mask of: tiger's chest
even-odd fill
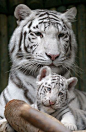
[[[35,100],[36,96],[36,79],[32,76],[26,76],[22,74],[17,74],[17,77],[12,78],[14,79],[10,78],[9,77],[9,82],[7,88],[9,92],[10,96],[10,99],[8,100],[13,99],[18,99],[23,100],[28,103],[32,104]]]

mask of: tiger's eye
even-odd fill
[[[61,93],[60,91],[58,95],[59,96],[63,95],[62,91]]]
[[[64,36],[66,34],[62,33],[61,33],[57,36],[60,38]]]
[[[36,36],[40,36],[42,39],[43,36],[41,32],[35,32]]]
[[[51,88],[47,88],[48,91],[51,91]]]

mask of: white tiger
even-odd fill
[[[80,119],[79,119],[80,117],[80,115],[79,115],[77,116],[77,110],[79,113],[79,111],[83,105],[83,102],[86,110],[86,94],[86,93],[81,92],[75,89],[74,88],[77,83],[77,79],[76,77],[72,77],[68,79],[67,79],[64,77],[55,73],[52,73],[50,68],[46,66],[42,68],[41,68],[38,76],[37,77],[37,94],[35,103],[31,106],[39,110],[47,113],[53,116],[58,119],[68,128],[73,131],[78,129],[78,130],[82,129],[86,129],[86,111],[85,112],[85,116],[82,121],[83,121],[82,123]],[[71,101],[71,99],[70,97],[71,93],[73,97]],[[79,92],[80,94],[82,96],[79,96]],[[78,117],[79,116],[79,118],[76,118]],[[77,95],[78,93],[78,97]],[[85,117],[85,121],[84,119]]]
[[[41,67],[46,66],[50,66],[53,72],[57,73],[68,78],[70,74],[70,71],[74,65],[75,56],[77,45],[76,47],[76,42],[74,32],[73,34],[71,23],[74,19],[76,15],[77,11],[75,7],[68,10],[64,13],[59,13],[55,11],[45,10],[33,10],[29,9],[26,5],[21,4],[16,7],[14,14],[17,19],[18,26],[15,30],[11,38],[9,46],[9,53],[11,58],[12,64],[11,70],[10,71],[8,85],[5,90],[1,93],[0,100],[0,129],[1,132],[4,127],[4,131],[6,125],[3,127],[3,123],[5,122],[4,115],[4,108],[6,104],[9,100],[15,99],[19,99],[23,100],[29,104],[30,104],[34,103],[36,96],[35,90],[36,88],[36,77]]]

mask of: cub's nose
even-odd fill
[[[52,105],[56,104],[55,103],[55,101],[50,101],[49,99],[49,104]]]
[[[59,57],[61,55],[59,54],[54,55],[52,54],[48,54],[46,53],[47,56],[53,61]]]

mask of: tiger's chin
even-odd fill
[[[49,65],[49,66],[52,70],[53,73],[55,73],[59,74],[60,72],[60,70],[62,66]]]

